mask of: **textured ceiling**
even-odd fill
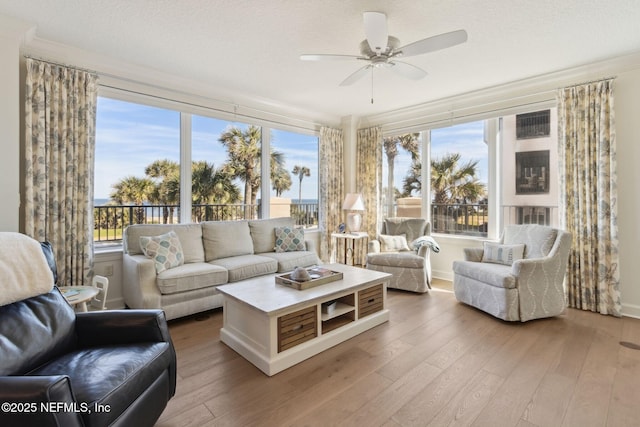
[[[132,64],[146,67],[203,84],[228,96],[249,97],[334,116],[367,115],[382,112],[640,51],[640,0],[547,0],[525,1],[501,0],[379,0],[133,0],[0,0],[0,13],[35,24],[37,38],[75,47]],[[299,60],[299,55],[305,53],[359,54],[358,44],[364,39],[362,11],[384,11],[388,18],[388,31],[404,44],[452,30],[466,29],[468,42],[449,49],[409,58],[405,61],[423,68],[430,74],[421,81],[407,80],[387,70],[375,71],[373,83],[374,104],[370,103],[372,88],[371,77],[366,77],[350,87],[338,87],[339,83],[363,64],[356,62],[308,62]]]

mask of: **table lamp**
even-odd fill
[[[359,193],[348,193],[345,198],[343,204],[342,209],[348,211],[352,211],[347,214],[347,226],[350,232],[358,232],[362,223],[362,218],[360,212],[364,211],[364,201],[362,195]]]

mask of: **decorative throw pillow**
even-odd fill
[[[381,245],[381,252],[388,252],[409,251],[409,249],[405,234],[398,235],[380,235],[379,238]]]
[[[184,257],[182,247],[177,235],[173,230],[165,234],[157,236],[140,236],[140,245],[143,252],[146,256],[154,260],[155,267],[158,274],[168,269],[179,266],[184,264]]]
[[[304,232],[302,228],[282,227],[277,227],[274,229],[276,238],[275,245],[275,252],[280,253],[284,252],[301,251],[305,250]]]
[[[525,246],[524,244],[517,244],[507,245],[495,243],[484,242],[484,248],[482,262],[495,263],[506,265],[512,265],[514,261],[524,258],[523,257]]]

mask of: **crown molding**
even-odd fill
[[[436,127],[452,124],[474,118],[486,118],[499,112],[503,113],[528,107],[535,108],[555,103],[556,89],[584,82],[611,77],[640,68],[640,52],[635,52],[630,54],[580,66],[510,82],[429,102],[369,116],[363,117],[362,122],[363,126],[382,126],[384,132],[403,130],[411,130],[425,126]]]
[[[250,97],[229,91],[213,84],[199,82],[146,67],[129,63],[67,45],[36,37],[23,44],[21,52],[26,55],[93,71],[100,75],[100,85],[181,102],[205,109],[210,109],[230,114],[239,119],[245,117],[265,123],[276,123],[310,130],[319,131],[321,125],[339,126],[341,117],[301,109],[294,106],[286,105],[274,100],[256,97]]]

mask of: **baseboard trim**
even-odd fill
[[[432,277],[435,278],[443,280],[453,281],[453,273],[451,270],[447,271],[436,270],[432,270]]]
[[[622,304],[622,316],[640,319],[640,306],[631,304]]]

